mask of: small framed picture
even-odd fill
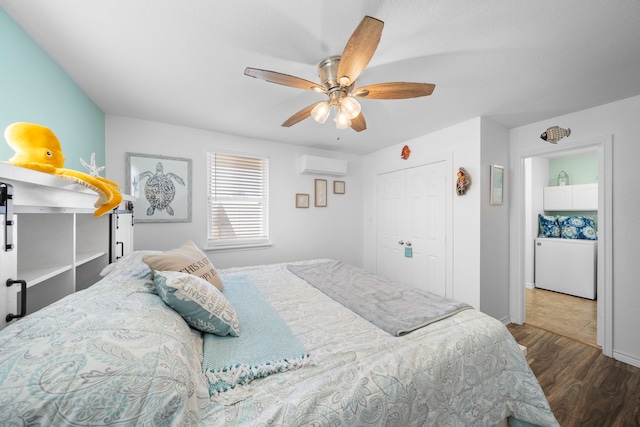
[[[327,207],[327,179],[315,179],[315,207]]]
[[[345,182],[343,181],[333,181],[333,193],[336,194],[345,194]]]
[[[297,193],[296,196],[296,208],[309,208],[309,194],[305,194]]]
[[[490,205],[502,205],[504,197],[504,167],[497,165],[491,165],[490,174],[491,190],[491,194]]]

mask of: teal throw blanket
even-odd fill
[[[208,379],[210,395],[214,396],[256,379],[278,372],[300,367],[309,361],[309,356],[305,348],[293,334],[285,322],[245,276],[226,276],[224,280],[224,295],[236,312],[240,321],[240,337],[220,336],[204,332],[203,370]]]

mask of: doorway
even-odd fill
[[[520,152],[513,152],[511,162],[514,193],[512,198],[513,202],[511,214],[511,245],[512,249],[510,261],[510,313],[512,322],[521,324],[525,322],[525,289],[527,273],[528,229],[531,223],[527,221],[526,196],[528,189],[526,183],[525,162],[526,158],[551,155],[581,149],[595,149],[598,153],[598,237],[597,250],[598,254],[597,267],[597,341],[606,356],[612,356],[612,299],[611,295],[612,281],[612,172],[612,135],[607,135],[559,145],[548,144],[538,148]]]
[[[552,219],[574,217],[592,219],[597,229],[597,200],[594,192],[599,176],[598,153],[596,148],[590,147],[528,158],[524,159],[525,177],[525,239],[528,243],[525,252],[525,323],[597,347],[597,296],[595,290],[595,259],[597,259],[596,242],[589,240],[558,239],[540,238],[538,214],[545,215],[546,222]],[[548,248],[540,253],[539,248]]]

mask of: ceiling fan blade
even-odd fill
[[[315,106],[321,103],[327,101],[320,101],[313,104],[299,111],[286,120],[281,126],[285,127],[289,127],[311,116],[311,112]]]
[[[323,87],[316,83],[297,77],[277,72],[246,67],[244,74],[246,75],[269,82],[300,89],[324,93],[326,91]]]
[[[351,85],[359,76],[368,64],[376,50],[381,37],[384,22],[366,15],[356,29],[347,43],[341,57],[338,70],[338,80],[341,86],[345,87]]]
[[[353,119],[351,121],[351,128],[358,132],[360,132],[366,129],[366,122],[364,116],[361,111],[361,113]]]
[[[358,97],[369,99],[403,99],[430,96],[435,88],[435,84],[422,83],[400,82],[390,82],[388,83],[383,83],[370,85],[361,87],[354,90],[351,95]]]

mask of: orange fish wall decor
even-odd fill
[[[405,160],[406,160],[409,158],[411,151],[408,146],[409,145],[404,145],[401,152],[401,158]]]

